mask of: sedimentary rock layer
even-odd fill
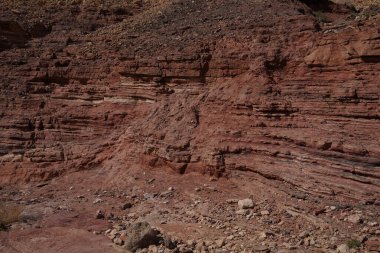
[[[98,6],[75,5],[62,7],[67,19],[59,19],[51,13],[52,19],[40,21],[47,32],[35,37],[30,29],[36,20],[32,12],[20,9],[7,14],[7,22],[19,22],[15,29],[7,29],[5,44],[0,41],[1,100],[0,105],[0,179],[2,183],[47,179],[69,171],[88,169],[101,166],[105,169],[124,168],[131,164],[141,163],[142,167],[168,166],[181,173],[197,172],[225,176],[233,176],[240,171],[248,171],[307,192],[356,198],[377,196],[380,192],[379,100],[380,84],[380,51],[379,14],[363,16],[347,7],[323,9],[331,21],[321,21],[315,10],[297,1],[243,1],[220,0],[216,1],[166,1],[154,4],[109,7],[107,11]],[[23,24],[18,18],[21,11],[30,17],[30,23]],[[72,19],[77,22],[72,28],[67,29]]]

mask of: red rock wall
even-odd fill
[[[342,25],[320,25],[306,5],[298,3],[252,3],[244,1],[232,5],[231,1],[220,1],[192,4],[179,1],[153,12],[149,8],[122,22],[99,21],[109,25],[84,35],[81,27],[65,32],[66,23],[53,25],[51,33],[31,40],[26,48],[9,50],[0,53],[1,90],[0,115],[0,180],[4,183],[47,179],[69,171],[95,168],[101,166],[105,169],[120,168],[142,162],[142,166],[168,166],[181,173],[194,171],[222,176],[232,176],[243,169],[312,193],[356,197],[380,193],[379,98],[380,40],[378,15],[362,21],[348,20]]]

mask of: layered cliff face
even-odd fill
[[[122,169],[139,163],[142,168],[169,167],[180,173],[198,172],[221,176],[233,177],[244,171],[273,180],[274,185],[281,185],[316,194],[331,195],[353,198],[370,198],[380,193],[380,120],[379,94],[380,90],[380,17],[375,10],[366,15],[341,5],[316,6],[296,1],[246,1],[219,0],[215,1],[172,1],[152,2],[136,1],[120,6],[111,2],[104,6],[73,3],[69,6],[49,6],[40,21],[35,10],[3,8],[8,26],[1,26],[0,53],[1,90],[0,111],[0,179],[3,184],[18,182],[45,180],[67,172],[101,167],[105,170]],[[38,20],[40,33],[33,32]],[[21,15],[28,16],[29,20],[21,20]]]

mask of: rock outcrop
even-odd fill
[[[307,5],[296,1],[219,1],[164,1],[158,4],[149,3],[108,9],[74,4],[63,13],[69,16],[66,22],[57,17],[40,21],[44,26],[27,41],[23,29],[18,26],[6,33],[6,44],[0,40],[1,83],[0,96],[0,183],[46,180],[66,172],[100,167],[110,169],[138,163],[146,167],[169,167],[180,173],[197,172],[223,176],[233,176],[240,171],[248,171],[274,181],[274,185],[284,185],[317,194],[357,198],[369,197],[380,193],[380,135],[377,130],[380,125],[379,87],[380,53],[379,14],[355,19],[356,12],[344,11],[330,14],[331,23],[323,23]],[[36,21],[33,12],[25,12],[30,21],[24,27],[31,27]],[[7,19],[19,22],[19,12],[7,13]],[[46,17],[53,17],[57,7],[49,12]],[[66,29],[73,20],[77,21],[72,29]],[[27,44],[26,48],[16,48]]]

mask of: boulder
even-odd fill
[[[125,248],[133,252],[136,252],[136,250],[149,247],[151,245],[153,245],[158,244],[159,240],[158,234],[160,233],[156,230],[152,229],[148,222],[139,222],[132,224],[127,230],[127,235],[128,235],[124,244],[125,244]]]

